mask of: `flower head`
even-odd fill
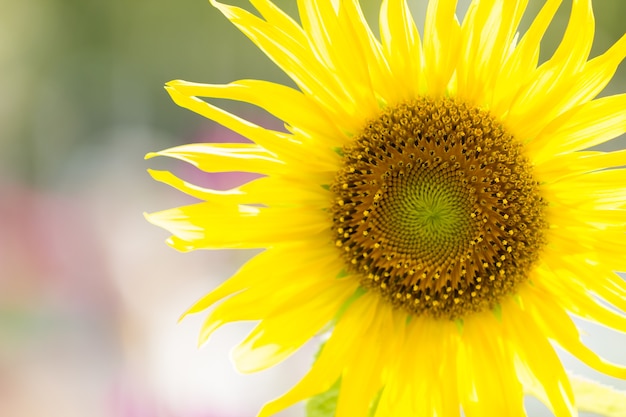
[[[200,199],[201,203],[148,215],[149,220],[171,231],[170,245],[178,249],[265,248],[227,281],[196,303],[187,313],[200,312],[221,301],[209,314],[202,329],[201,342],[224,323],[241,320],[260,320],[257,326],[235,351],[236,364],[242,371],[257,371],[279,363],[331,323],[333,331],[311,370],[291,391],[265,406],[259,415],[268,416],[292,404],[322,392],[341,380],[336,416],[460,416],[523,416],[523,392],[533,392],[559,416],[575,415],[575,402],[569,380],[551,343],[556,344],[598,371],[626,379],[626,368],[606,362],[582,343],[571,314],[626,332],[626,284],[614,271],[626,271],[626,186],[626,151],[602,152],[588,150],[626,132],[626,94],[597,98],[626,54],[626,35],[602,55],[589,60],[595,25],[590,0],[574,0],[569,22],[561,43],[550,59],[539,64],[538,46],[561,1],[547,0],[525,33],[516,32],[528,1],[473,1],[461,23],[455,18],[456,0],[430,0],[422,40],[405,0],[382,0],[379,37],[373,35],[356,0],[298,0],[299,24],[268,0],[251,0],[259,15],[234,6],[211,2],[296,82],[297,89],[262,81],[241,80],[224,86],[172,81],[166,87],[174,101],[247,137],[255,143],[186,145],[153,154],[181,159],[209,172],[242,171],[266,175],[224,193],[187,184],[165,172],[152,172],[154,177]],[[198,97],[238,100],[259,106],[285,122],[286,132],[265,129],[225,111]]]

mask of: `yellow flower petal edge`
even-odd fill
[[[626,416],[626,392],[617,390],[616,389],[573,374],[570,378],[577,398],[580,410],[593,413],[607,417],[621,417]]]
[[[589,60],[595,27],[591,0],[572,0],[570,19],[558,49],[545,62],[539,63],[539,45],[562,0],[547,0],[524,33],[518,27],[528,12],[526,0],[474,0],[461,22],[456,16],[456,0],[429,0],[423,34],[419,33],[406,0],[381,0],[378,37],[371,31],[357,0],[297,0],[299,18],[291,17],[269,0],[249,0],[256,13],[226,2],[210,1],[293,80],[297,89],[254,79],[220,85],[174,80],[165,87],[175,102],[252,140],[249,144],[189,144],[147,155],[179,159],[207,172],[243,171],[265,175],[227,191],[207,189],[182,180],[166,171],[149,171],[153,178],[201,200],[196,204],[146,215],[149,221],[173,233],[167,242],[178,250],[257,248],[264,249],[228,280],[198,301],[186,314],[209,310],[199,340],[204,344],[218,327],[239,320],[258,320],[257,328],[235,349],[233,359],[242,372],[256,372],[283,361],[315,335],[326,331],[328,339],[307,375],[288,392],[264,406],[258,416],[266,417],[325,391],[341,379],[336,417],[492,416],[524,416],[523,393],[535,395],[559,417],[574,416],[594,407],[585,384],[569,377],[554,349],[558,346],[599,372],[626,380],[626,366],[608,362],[583,343],[572,315],[626,333],[626,281],[616,273],[626,271],[626,151],[601,152],[590,148],[626,133],[626,93],[598,98],[626,56],[626,34],[604,53]],[[285,122],[285,131],[267,129],[211,104],[212,99],[238,100],[261,108]]]

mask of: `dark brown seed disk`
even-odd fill
[[[544,232],[547,226],[544,216],[545,203],[541,196],[528,159],[524,156],[522,145],[503,129],[487,112],[447,98],[435,101],[422,98],[385,110],[378,119],[372,121],[343,151],[343,165],[331,187],[334,199],[331,212],[336,245],[341,251],[351,272],[359,274],[362,286],[377,292],[395,306],[412,314],[455,319],[496,306],[503,297],[514,292],[517,285],[526,280],[544,244]]]

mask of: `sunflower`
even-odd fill
[[[259,371],[281,362],[319,332],[330,333],[310,371],[288,393],[264,406],[259,415],[265,417],[340,383],[335,416],[461,416],[524,416],[523,393],[534,392],[558,417],[577,415],[571,384],[555,350],[557,345],[597,371],[626,379],[626,368],[608,362],[582,343],[573,315],[625,332],[626,284],[615,271],[626,271],[626,150],[603,152],[588,150],[626,132],[626,94],[597,98],[626,54],[626,35],[604,53],[588,59],[595,31],[591,0],[574,0],[563,39],[550,59],[539,63],[539,44],[562,1],[547,0],[522,35],[517,31],[529,1],[474,0],[460,23],[455,16],[456,0],[430,0],[421,37],[405,0],[382,0],[379,18],[380,36],[373,35],[357,0],[298,0],[299,23],[268,0],[250,0],[256,13],[215,1],[211,2],[289,76],[298,88],[257,80],[244,80],[218,86],[173,80],[165,87],[175,102],[250,139],[253,143],[185,145],[147,155],[173,157],[208,172],[245,171],[264,176],[225,192],[198,187],[163,171],[151,171],[153,177],[198,198],[202,202],[147,215],[149,220],[173,233],[167,242],[177,250],[264,248],[232,277],[191,307],[187,314],[212,308],[201,330],[201,343],[224,323],[257,319],[258,324],[234,352],[235,365],[243,372]],[[235,100],[258,106],[285,122],[284,132],[263,128],[209,103],[206,98]]]

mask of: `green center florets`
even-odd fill
[[[342,250],[349,268],[361,276],[361,284],[378,292],[396,306],[411,313],[454,318],[493,307],[503,296],[512,292],[518,283],[526,280],[543,244],[543,234],[546,227],[543,214],[544,202],[540,196],[528,162],[521,153],[521,146],[497,124],[486,112],[446,99],[435,102],[424,99],[389,109],[369,125],[344,151],[344,165],[331,187],[335,197],[332,213],[337,246]]]
[[[389,195],[388,212],[389,220],[388,227],[396,231],[402,231],[408,240],[412,241],[428,250],[436,250],[451,243],[456,244],[469,227],[468,221],[471,211],[468,212],[467,207],[466,197],[458,187],[450,187],[450,184],[437,184],[430,180],[425,181],[417,176],[411,176],[405,180],[408,186],[405,190],[399,189],[396,195],[392,190]]]

